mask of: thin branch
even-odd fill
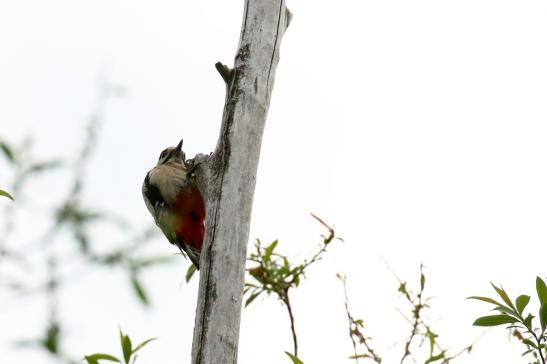
[[[534,331],[530,331],[530,332],[533,336],[537,344],[537,350],[539,353],[542,364],[546,364],[546,360],[543,354],[542,346],[543,344],[541,343],[542,337],[541,335],[538,336]]]
[[[305,260],[299,267],[299,272],[295,273],[292,280],[287,284],[291,285],[295,283],[299,279],[300,275],[304,272],[307,267],[321,259],[322,254],[326,252],[327,247],[332,240],[336,238],[342,240],[340,237],[336,237],[334,228],[330,226],[317,216],[311,212],[311,216],[315,219],[328,230],[328,236],[323,236],[322,234],[323,239],[323,243],[321,249],[309,260]]]
[[[404,353],[400,361],[400,364],[403,364],[404,360],[411,354],[410,350],[410,346],[418,332],[418,326],[421,320],[421,311],[425,306],[422,300],[423,293],[425,286],[423,271],[423,263],[420,267],[421,282],[420,289],[416,296],[417,303],[414,301],[406,290],[403,292],[409,301],[414,307],[413,314],[412,330],[410,335],[405,344]]]
[[[295,322],[289,297],[289,290],[287,287],[285,290],[285,295],[283,299],[283,301],[288,311],[289,317],[290,318],[291,330],[293,339],[294,353],[293,351],[294,356],[298,356],[297,352],[298,350],[297,336],[295,328]]]

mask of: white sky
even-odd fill
[[[325,260],[313,267],[293,298],[302,359],[307,363],[349,363],[350,347],[337,272],[348,274],[353,314],[365,319],[368,334],[386,363],[398,362],[402,348],[391,346],[402,341],[409,329],[395,308],[403,306],[393,277],[382,261],[383,257],[403,279],[416,282],[420,262],[425,263],[430,295],[436,296],[430,314],[444,345],[457,349],[473,341],[483,330],[471,327],[472,320],[487,312],[487,305],[463,300],[473,294],[491,295],[490,281],[501,282],[512,294],[533,293],[535,275],[546,276],[547,156],[547,48],[547,1],[462,0],[457,1],[290,1],[294,18],[285,37],[264,139],[254,205],[251,239],[282,240],[278,249],[299,260],[315,249],[321,229],[307,214],[312,211],[334,225],[346,243],[332,246]],[[49,156],[69,153],[77,149],[86,118],[92,108],[99,74],[129,89],[128,97],[110,102],[96,158],[89,173],[88,199],[94,204],[121,213],[138,225],[151,223],[140,194],[141,181],[163,148],[184,137],[187,155],[211,151],[216,142],[225,88],[213,65],[217,60],[230,64],[236,51],[243,1],[111,1],[0,1],[0,122],[2,136],[16,142],[29,133],[35,136],[36,152]],[[64,292],[61,309],[69,330],[66,349],[76,356],[98,351],[118,353],[117,324],[137,340],[157,335],[161,339],[144,350],[137,363],[189,363],[197,284],[180,284],[186,265],[156,270],[143,277],[153,296],[153,309],[147,311],[136,304],[123,276],[107,271],[88,273]],[[260,299],[243,312],[240,345],[240,363],[288,363],[282,351],[292,349],[287,317],[278,302]],[[41,326],[43,303],[28,299],[0,305],[0,362],[5,363],[53,363],[40,353],[14,350],[9,341]],[[477,344],[473,354],[457,361],[463,363],[523,363],[520,346],[509,342],[503,329],[490,330]],[[40,191],[62,191],[62,182],[49,180],[37,185]],[[166,255],[174,252],[167,242],[158,238],[158,251]]]

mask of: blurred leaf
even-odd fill
[[[101,262],[106,265],[112,265],[117,264],[125,258],[125,254],[121,251],[115,251],[104,255],[98,256],[97,255],[97,259]],[[87,238],[83,232],[75,234],[82,247],[87,247],[88,245]]]
[[[8,160],[13,163],[15,160],[14,154],[10,146],[9,146],[4,142],[0,142],[0,148],[3,152],[3,153]]]
[[[543,332],[546,330],[547,326],[547,302],[542,304],[539,311],[539,315],[541,326]]]
[[[530,299],[530,296],[524,295],[519,295],[516,300],[516,304],[517,312],[520,314],[522,314],[525,308],[528,304]]]
[[[94,221],[106,218],[102,213],[82,208],[79,204],[72,202],[67,202],[57,209],[55,213],[55,219],[59,225],[63,224],[67,224],[71,225],[76,228],[80,228],[83,223]]]
[[[129,364],[130,356],[131,358],[132,348],[132,344],[130,339],[128,335],[123,334],[123,333],[120,328],[120,340],[124,357],[125,363],[125,364]]]
[[[132,274],[131,277],[131,284],[134,290],[134,291],[141,302],[143,304],[147,306],[149,306],[149,300],[147,296],[146,292],[144,288],[140,282],[136,274]]]
[[[44,171],[61,167],[64,163],[60,160],[53,160],[49,161],[32,164],[27,170],[26,173],[28,174],[35,173],[39,173]]]
[[[263,284],[267,284],[269,282],[268,277],[265,270],[262,266],[258,266],[251,268],[248,270],[250,275],[258,281]]]
[[[265,261],[269,261],[274,250],[278,244],[278,240],[276,240],[270,244],[265,250],[263,260]]]
[[[538,296],[540,302],[540,306],[547,302],[547,287],[543,279],[538,276],[537,278],[536,276],[536,288]]]
[[[5,191],[0,189],[0,196],[4,196],[12,200],[13,201],[14,201],[14,197],[13,199],[12,195]]]
[[[293,363],[294,364],[304,364],[299,358],[290,353],[285,351],[285,354],[290,357]]]
[[[514,323],[518,321],[518,320],[514,318],[507,315],[492,315],[490,316],[484,316],[477,319],[475,321],[473,324],[475,326],[485,326],[483,327],[496,326],[510,323]]]
[[[48,351],[51,353],[56,354],[58,351],[58,345],[60,333],[60,328],[58,324],[54,322],[52,323],[51,323],[47,330],[46,335],[46,336],[42,342],[43,347]]]
[[[399,287],[398,290],[401,293],[405,295],[409,292],[407,292],[406,284],[408,283],[404,282],[401,282]]]
[[[185,278],[187,283],[189,282],[197,270],[196,266],[194,264],[190,264],[190,265],[187,270]]]
[[[133,355],[135,353],[149,343],[155,340],[157,340],[157,338],[150,338],[137,345],[137,346],[132,352]]]
[[[514,309],[515,309],[512,302],[509,297],[505,290],[503,288],[499,288],[492,283],[491,284],[498,294],[508,306]]]
[[[488,297],[474,296],[470,296],[472,297],[467,297],[467,299],[471,299],[478,300],[493,304],[499,306],[503,306],[503,305],[493,299],[492,299]]]
[[[244,287],[245,285],[244,292],[245,293],[246,293],[252,289],[255,288],[259,288],[259,286],[246,282],[245,281]]]
[[[75,224],[73,232],[75,241],[79,243],[80,250],[84,253],[88,253],[89,249],[89,240],[87,236],[86,232],[81,224]]]
[[[98,354],[94,354],[87,356],[84,357],[88,364],[99,364],[99,360],[105,360],[115,362],[121,362],[119,359],[109,354],[97,353]]]
[[[157,265],[165,264],[173,261],[173,257],[169,256],[157,256],[159,257],[154,257],[146,258],[134,261],[134,266],[139,268],[148,267],[152,266]]]
[[[427,337],[429,341],[430,351],[430,352],[429,356],[432,357],[433,356],[433,352],[435,348],[436,338],[439,336],[429,329],[427,331]]]
[[[534,351],[535,350],[537,349],[530,349],[521,354],[521,356],[524,356]],[[540,364],[536,361],[531,364]]]

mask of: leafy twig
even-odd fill
[[[128,364],[134,364],[137,357],[136,353],[145,346],[149,343],[157,339],[158,338],[150,338],[142,342],[133,348],[131,339],[128,335],[124,334],[120,328],[119,333],[120,339],[120,343],[122,350],[123,357],[123,361],[114,355],[102,353],[97,353],[85,356],[84,359],[89,364],[98,364],[102,360],[121,363]]]
[[[406,282],[400,282],[399,291],[405,296],[409,303],[413,305],[413,311],[412,328],[411,333],[405,343],[404,348],[404,352],[400,362],[402,364],[407,357],[411,354],[410,350],[410,346],[415,337],[418,333],[418,327],[421,322],[421,313],[423,308],[426,307],[422,299],[425,286],[425,276],[423,273],[423,265],[420,265],[420,289],[416,295],[416,297],[412,298],[406,287]]]
[[[347,278],[345,275],[337,274],[337,277],[343,282],[344,296],[345,300],[344,303],[349,325],[349,335],[352,342],[354,354],[351,358],[356,360],[354,361],[358,364],[359,358],[370,358],[377,363],[381,363],[382,361],[381,357],[375,352],[368,341],[370,338],[366,337],[361,331],[364,327],[364,323],[362,319],[355,319],[352,315],[349,308],[349,303],[347,289]],[[366,353],[358,354],[357,349],[357,344],[363,345]]]
[[[468,298],[481,301],[494,305],[496,310],[499,314],[480,317],[476,319],[473,325],[487,327],[506,325],[508,329],[514,329],[513,334],[526,346],[526,350],[523,355],[533,354],[536,363],[546,364],[547,330],[547,286],[544,280],[539,275],[536,279],[536,290],[540,306],[538,314],[539,320],[539,327],[534,326],[534,316],[529,312],[526,316],[524,312],[530,300],[530,296],[526,295],[519,295],[513,303],[507,292],[501,287],[491,284],[492,286],[503,303],[489,297],[473,296]],[[518,330],[522,330],[523,334]]]
[[[312,214],[312,217],[327,229],[328,233],[326,236],[322,236],[323,240],[319,250],[309,260],[305,260],[301,263],[297,265],[292,265],[286,257],[276,252],[275,250],[278,244],[277,240],[264,248],[260,240],[255,241],[255,252],[248,257],[248,261],[258,265],[248,269],[251,277],[254,278],[255,282],[246,282],[244,293],[248,295],[244,306],[247,306],[263,293],[274,294],[285,306],[289,315],[293,345],[294,356],[297,356],[298,348],[298,343],[292,306],[289,297],[289,293],[291,289],[297,287],[305,275],[306,269],[312,264],[320,260],[326,251],[328,245],[335,239],[343,240],[336,236],[333,228],[328,225],[318,217]]]

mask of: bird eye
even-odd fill
[[[160,159],[164,158],[167,153],[167,150],[163,150],[160,155],[159,159],[162,160]]]

